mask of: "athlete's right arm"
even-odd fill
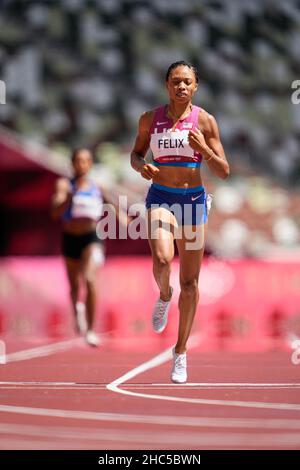
[[[145,156],[149,148],[149,132],[151,125],[153,117],[153,111],[142,113],[139,122],[138,135],[137,135],[134,147],[131,153],[131,166],[138,172],[140,172],[143,177],[148,180],[151,180],[154,175],[159,172],[158,168],[151,164],[147,164],[144,159]]]
[[[65,211],[71,202],[72,198],[72,194],[70,182],[65,178],[61,178],[56,181],[54,193],[52,197],[51,204],[51,215],[54,219],[58,219]]]

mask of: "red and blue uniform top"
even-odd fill
[[[75,178],[70,180],[71,187],[72,193],[72,199],[70,204],[62,216],[62,219],[66,221],[77,218],[84,218],[93,220],[97,221],[101,217],[103,208],[103,198],[102,193],[100,189],[93,180],[88,180],[88,187],[83,189],[77,188],[76,182]]]
[[[202,109],[193,105],[190,114],[185,118],[179,121],[174,129],[172,120],[167,115],[167,105],[162,105],[155,110],[153,120],[149,132],[150,146],[153,156],[153,164],[157,166],[170,166],[193,167],[200,167],[202,160],[202,155],[198,152],[193,150],[190,146],[188,140],[188,135],[190,130],[194,130],[199,127],[198,120],[198,116]]]

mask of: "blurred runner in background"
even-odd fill
[[[61,218],[63,230],[62,239],[62,253],[64,257],[70,286],[70,292],[77,332],[84,335],[87,343],[92,346],[99,346],[99,337],[94,330],[97,294],[96,289],[96,277],[98,268],[104,264],[104,250],[103,243],[96,234],[96,225],[102,214],[103,206],[103,190],[88,176],[93,163],[93,159],[91,151],[85,148],[80,148],[73,151],[72,160],[74,175],[73,179],[61,178],[56,182],[56,186],[52,201],[52,217]],[[86,298],[85,303],[79,302],[79,289],[82,280],[86,289]]]

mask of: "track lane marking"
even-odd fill
[[[295,419],[283,418],[279,419],[273,418],[268,419],[256,418],[224,418],[204,417],[184,416],[156,415],[143,415],[115,413],[106,413],[94,411],[60,410],[62,409],[37,408],[11,405],[0,405],[0,412],[17,414],[55,418],[60,418],[108,422],[129,423],[168,426],[194,427],[233,428],[265,429],[280,430],[285,429],[296,430],[300,430],[300,419]],[[6,425],[6,423],[1,424]]]
[[[91,383],[69,382],[54,382],[42,381],[38,382],[34,381],[0,381],[0,389],[38,389],[42,388],[47,389],[85,389],[89,390],[106,389],[108,384],[106,383]],[[300,388],[300,383],[234,383],[236,382],[228,383],[214,383],[212,382],[204,383],[198,382],[200,383],[186,383],[180,385],[180,390],[184,388],[189,389],[193,388],[201,390],[220,388],[221,389],[276,389],[296,389]],[[167,389],[178,388],[178,384],[166,383],[124,383],[122,388],[133,389],[156,389],[163,390]]]
[[[58,426],[44,427],[37,425],[20,425],[16,424],[0,425],[0,432],[5,438],[1,437],[1,445],[8,435],[15,436],[15,441],[23,439],[24,443],[34,437],[34,446],[49,443],[53,445],[56,439],[60,445],[62,440],[71,444],[77,441],[74,447],[81,443],[92,446],[102,444],[106,441],[111,442],[146,443],[149,445],[165,443],[176,445],[182,444],[196,446],[200,444],[218,445],[219,441],[228,446],[240,444],[255,445],[276,445],[284,444],[289,446],[293,446],[300,443],[300,433],[290,433],[282,432],[274,434],[265,432],[259,436],[259,442],[256,434],[244,432],[240,434],[234,433],[207,432],[199,436],[199,434],[194,432],[183,433],[173,430],[169,430],[166,436],[165,430],[154,433],[149,430],[144,430],[142,434],[137,430],[127,430],[125,434],[119,430],[114,430],[86,428],[73,428]]]
[[[144,373],[169,361],[172,357],[172,347],[171,347],[147,361],[132,369],[123,375],[107,385],[107,389],[113,392],[133,397],[157,400],[203,405],[238,407],[262,409],[266,409],[292,411],[300,411],[300,403],[278,403],[231,400],[221,400],[190,398],[177,397],[168,395],[150,394],[131,391],[119,387],[124,384],[124,383],[142,373]],[[190,338],[189,347],[193,347],[198,343],[200,339],[199,335],[194,335]],[[178,389],[183,386],[181,384],[177,384],[174,386]]]
[[[57,352],[65,351],[77,345],[85,344],[83,338],[71,338],[73,339],[57,342],[51,343],[46,345],[40,346],[33,348],[27,349],[6,354],[6,364],[13,362],[28,360],[36,358],[43,357],[53,354]]]

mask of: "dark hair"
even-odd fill
[[[184,61],[179,61],[172,63],[169,67],[167,71],[165,80],[168,81],[168,79],[172,71],[173,70],[179,66],[186,66],[190,68],[193,72],[195,76],[196,83],[198,83],[199,79],[198,72],[195,66],[192,64],[188,62]]]
[[[89,148],[85,147],[80,147],[73,149],[73,150],[71,154],[71,158],[72,162],[74,162],[78,153],[82,151],[87,151],[91,154],[91,158],[93,161],[93,154],[91,150]]]

